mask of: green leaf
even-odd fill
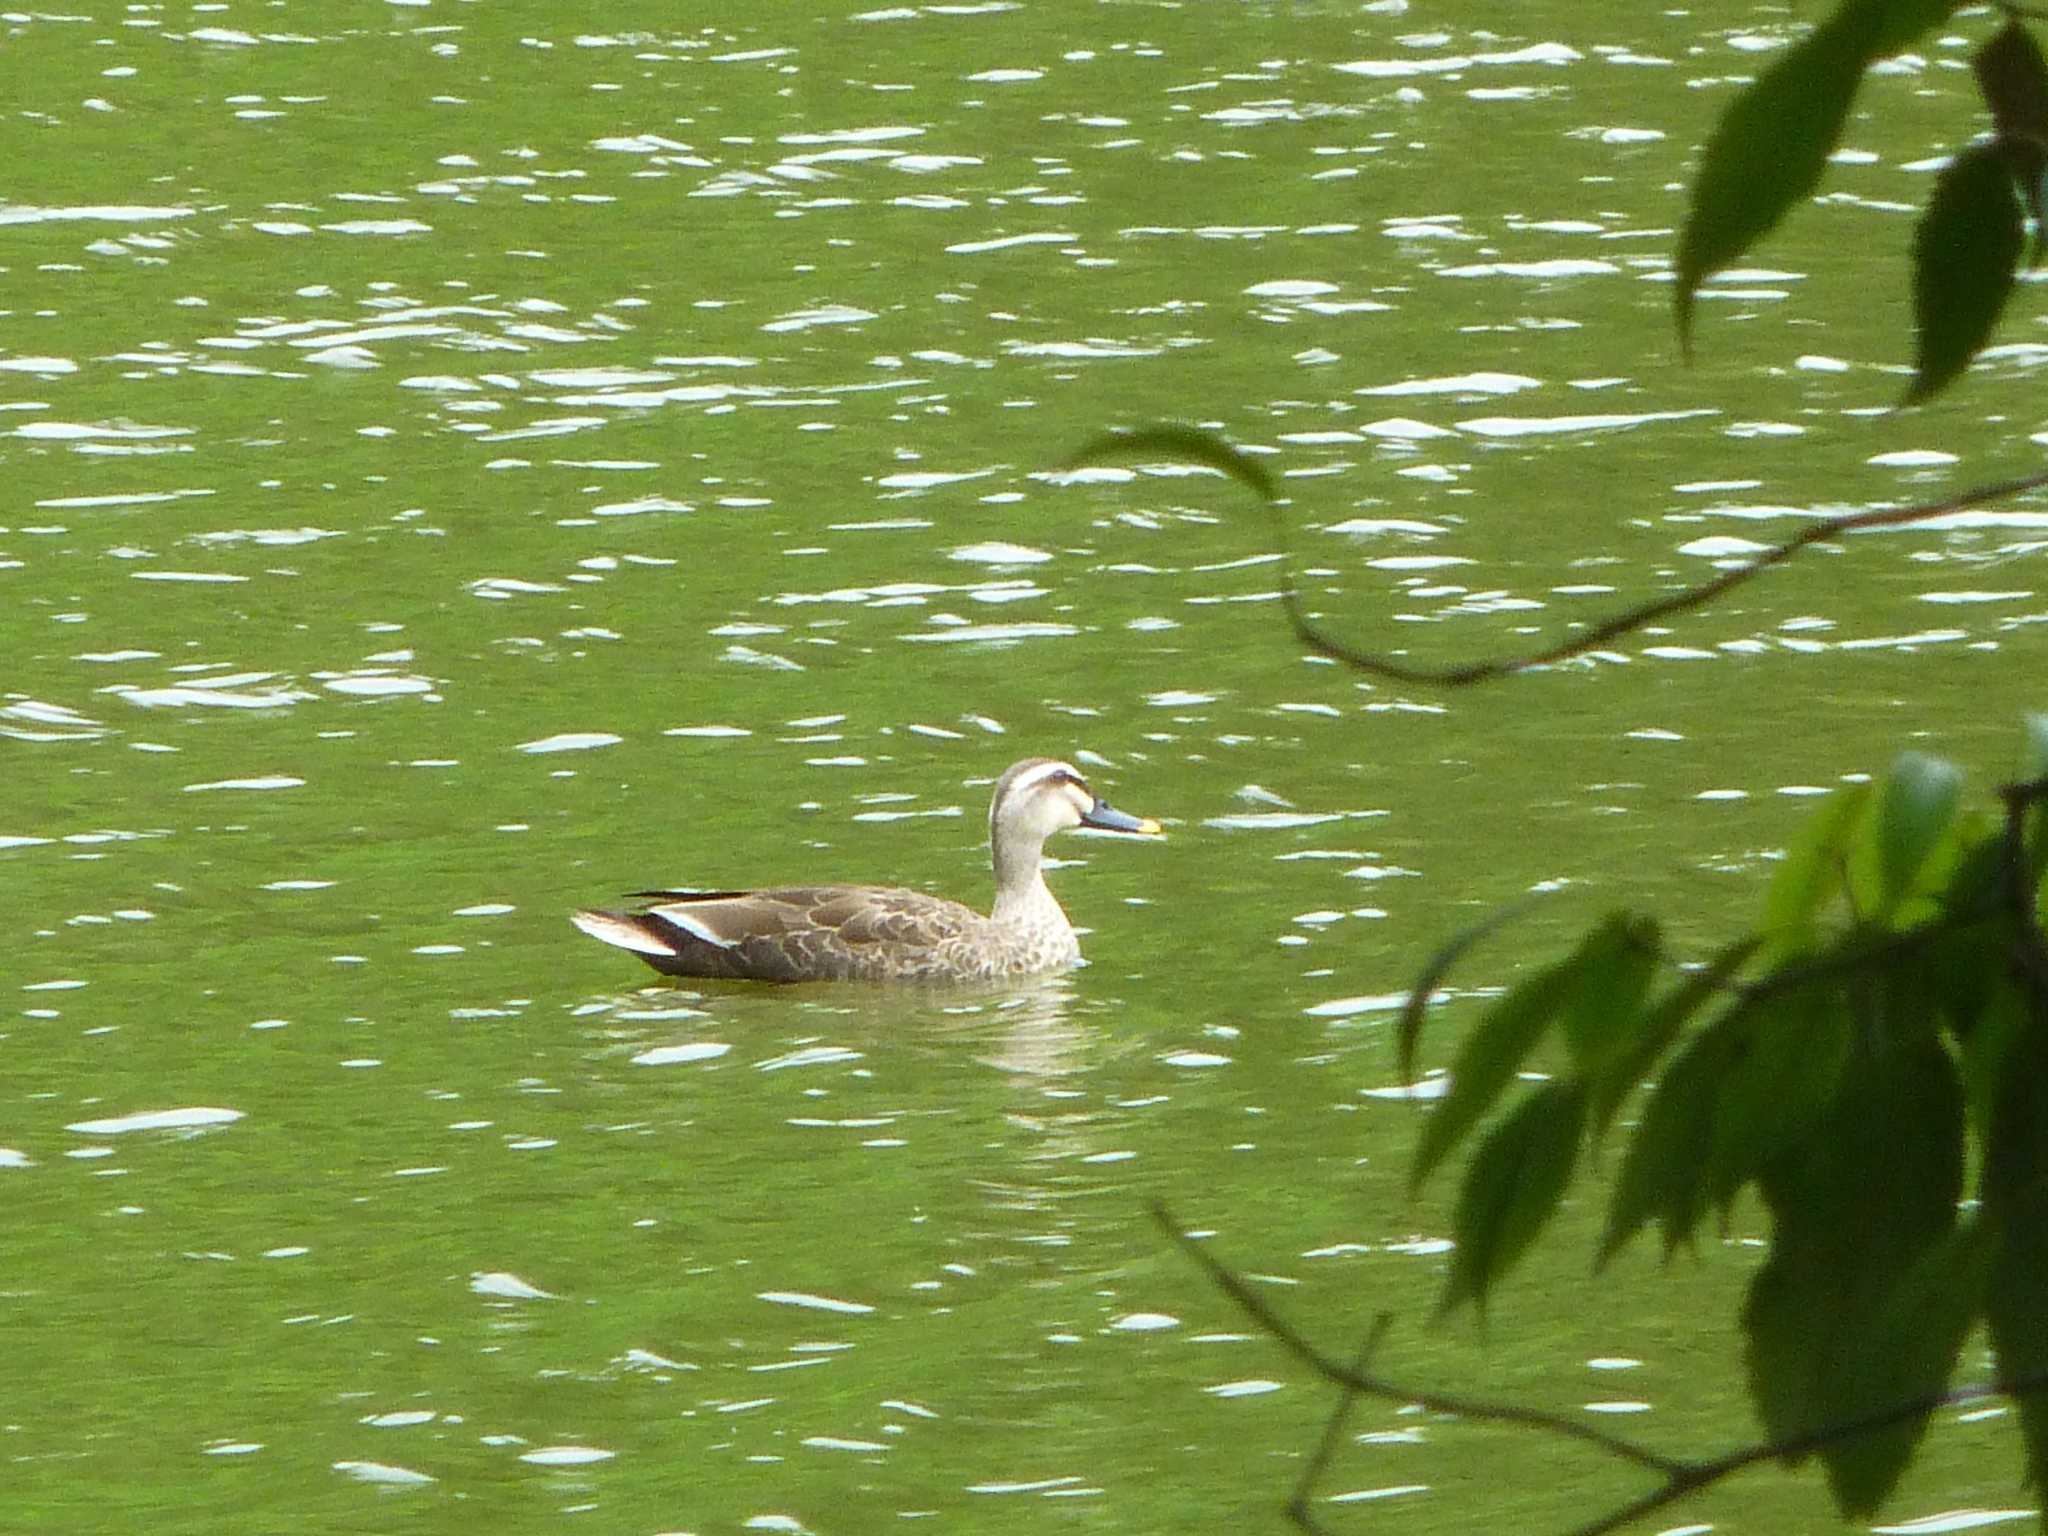
[[[1659,926],[1653,918],[1619,911],[1607,917],[1582,943],[1576,957],[1573,995],[1561,1018],[1563,1036],[1578,1072],[1589,1076],[1604,1070],[1629,1046],[1641,1019],[1644,1002],[1659,953]]]
[[[1991,902],[1996,888],[1987,888],[1966,903],[1946,901],[1946,919],[1921,930],[1923,940],[1888,968],[1887,986],[1911,992],[1916,1012],[1945,1026],[1966,1051],[1995,995],[2009,987],[2010,924]],[[2002,855],[1995,842],[1988,840],[1969,851],[1966,863],[1991,865],[1990,876],[1995,880]],[[1963,915],[1971,911],[1993,914],[1972,919]]]
[[[2008,149],[2025,145],[2032,150],[2033,170],[2037,176],[2041,147],[2048,142],[2048,69],[2027,25],[2011,16],[2004,27],[1976,51],[1971,62],[1981,96],[1991,116],[1995,137]],[[2014,166],[2024,182],[2028,166]]]
[[[1874,792],[1870,783],[1852,785],[1829,796],[1806,822],[1773,877],[1766,896],[1761,929],[1769,945],[1767,956],[1778,961],[1806,953],[1817,943],[1816,915],[1843,888],[1846,851],[1856,840]]]
[[[1404,1082],[1411,1083],[1415,1080],[1416,1053],[1427,1008],[1431,999],[1458,960],[1480,940],[1508,921],[1527,910],[1529,902],[1525,899],[1500,908],[1452,937],[1429,960],[1408,994],[1397,1028],[1397,1057],[1399,1074]]]
[[[1705,149],[1678,246],[1675,298],[1677,327],[1682,345],[1689,349],[1695,294],[1705,278],[1742,255],[1818,185],[1866,66],[1876,56],[1883,30],[1882,5],[1851,0],[1744,89],[1723,113]]]
[[[1963,1226],[1923,1251],[1879,1297],[1840,1351],[1842,1362],[1838,1391],[1844,1412],[1854,1419],[1918,1400],[1932,1400],[1949,1387],[1966,1336],[1981,1314],[1992,1249],[1975,1224]],[[1925,1433],[1934,1404],[1927,1411],[1883,1428],[1844,1436],[1821,1452],[1839,1509],[1851,1519],[1864,1520],[1887,1499]]]
[[[1960,810],[1949,832],[1920,871],[1914,891],[1930,898],[1940,915],[1954,921],[1968,921],[1972,916],[1994,911],[2003,897],[2003,823],[1978,806]]]
[[[1928,1021],[1912,1019],[1867,1002],[1831,1107],[1808,1135],[1801,1157],[1777,1159],[1760,1183],[1775,1222],[1789,1230],[1821,1232],[1829,1239],[1886,1248],[1889,1267],[1903,1267],[1902,1248],[1932,1240],[1952,1228],[1961,1187],[1963,1159],[1962,1093],[1955,1062]]]
[[[1977,50],[1971,61],[1981,96],[1991,116],[1995,133],[2004,138],[2048,140],[2048,70],[2027,26],[2010,16],[2003,28]]]
[[[1895,1479],[1911,1449],[1912,1435],[1867,1437],[1826,1434],[1896,1405],[1896,1399],[1872,1399],[1883,1371],[1862,1357],[1874,1338],[1902,1325],[1895,1314],[1901,1294],[1930,1281],[1915,1271],[1942,1262],[1930,1256],[1955,1231],[1964,1157],[1963,1099],[1954,1064],[1934,1031],[1889,1018],[1878,1028],[1867,1023],[1849,1056],[1834,1103],[1803,1141],[1766,1164],[1758,1179],[1772,1220],[1770,1257],[1753,1279],[1743,1313],[1751,1396],[1773,1441],[1807,1445],[1785,1456],[1790,1464],[1817,1450],[1844,1514],[1862,1513]],[[1918,1368],[1930,1372],[1944,1340],[1936,1338]]]
[[[1587,1104],[1581,1083],[1557,1080],[1528,1095],[1482,1139],[1466,1171],[1453,1214],[1454,1251],[1439,1316],[1470,1298],[1483,1308],[1488,1291],[1528,1247],[1554,1213],[1574,1167]]]
[[[1768,1162],[1805,1137],[1830,1109],[1849,1053],[1853,1023],[1842,995],[1830,986],[1812,985],[1768,995],[1743,1007],[1749,1024],[1724,1074],[1714,1108],[1702,1184],[1703,1200],[1726,1211],[1736,1195]]]
[[[1967,920],[1972,913],[1985,911],[1997,899],[2000,823],[1982,806],[1961,806],[1919,867],[1898,907],[1890,914],[1895,930]]]
[[[1602,1268],[1645,1223],[1656,1219],[1663,1227],[1666,1256],[1689,1238],[1703,1209],[1702,1180],[1713,1139],[1714,1116],[1721,1085],[1746,1048],[1755,1021],[1739,1011],[1710,1023],[1673,1061],[1655,1087],[1625,1154],[1595,1265]]]
[[[2025,201],[2036,228],[2036,243],[2030,262],[2040,261],[2042,231],[2048,224],[2048,201],[2044,201],[2043,173],[2048,170],[2048,69],[2029,29],[2017,16],[2010,16],[2005,26],[1971,56],[1980,94],[1992,118],[1994,136]]]
[[[1518,983],[1488,1009],[1465,1041],[1453,1063],[1450,1090],[1425,1121],[1410,1178],[1411,1191],[1418,1189],[1440,1162],[1475,1127],[1514,1076],[1543,1033],[1571,998],[1577,954]]]
[[[1982,1185],[1982,1215],[1996,1245],[1987,1286],[1986,1315],[2002,1381],[2048,1375],[2048,1243],[2048,1022],[2030,1015],[2019,1023],[2020,1038],[2007,1050],[1996,1107],[1987,1138]],[[2048,1396],[2036,1390],[2016,1399],[2029,1483],[2048,1488]]]
[[[2008,151],[1999,143],[1983,143],[1963,151],[1940,174],[1915,232],[1913,282],[1917,342],[1913,379],[1901,404],[1914,405],[1939,392],[1960,375],[1991,335],[2013,287],[2024,241],[2023,217]]]
[[[1675,316],[1681,344],[1689,350],[1692,314],[1697,291],[1703,279],[1742,255],[1818,185],[1865,69],[1877,59],[1901,50],[1951,15],[1956,0],[1849,0],[1748,86],[1723,113],[1706,146],[1678,247]]]
[[[1160,423],[1138,428],[1110,432],[1089,441],[1060,467],[1069,469],[1097,463],[1124,462],[1152,455],[1162,455],[1171,461],[1197,464],[1232,478],[1271,504],[1279,498],[1272,477],[1261,462],[1203,429],[1179,423]]]
[[[1903,51],[1934,28],[1946,22],[1958,8],[1959,0],[1876,0],[1875,8],[1878,13],[1877,33],[1873,42],[1873,60]]]
[[[2000,1101],[2007,1090],[2008,1062],[2014,1049],[2029,1036],[2028,1005],[2004,963],[2010,947],[2010,929],[2003,923],[1988,922],[1979,926],[1986,995],[1960,1042],[1959,1065],[1972,1123],[1987,1127],[1994,1125]]]
[[[1689,973],[1644,1013],[1632,1040],[1593,1080],[1589,1097],[1590,1136],[1596,1144],[1604,1137],[1623,1098],[1645,1078],[1688,1020],[1720,991],[1755,952],[1761,940],[1750,935],[1726,947],[1699,970]]]
[[[1951,1381],[1965,1337],[1981,1315],[1992,1251],[1978,1224],[1963,1225],[1928,1249],[1899,1278],[1848,1355],[1844,1384],[1847,1399],[1877,1408],[1941,1394]],[[1927,1427],[1927,1414],[1875,1434],[1851,1439],[1829,1455],[1838,1501],[1858,1519],[1871,1513],[1887,1497]]]
[[[1901,753],[1882,785],[1875,831],[1883,884],[1884,911],[1894,911],[1931,852],[1950,828],[1961,792],[1963,772],[1952,763],[1920,752]]]
[[[1611,1061],[1626,1046],[1640,1010],[1656,954],[1657,929],[1653,921],[1617,912],[1596,925],[1566,959],[1522,981],[1489,1008],[1464,1043],[1452,1067],[1450,1090],[1425,1123],[1411,1174],[1411,1190],[1419,1188],[1440,1162],[1484,1117],[1550,1024],[1560,1022],[1579,1066]]]

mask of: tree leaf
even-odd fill
[[[1901,753],[1882,784],[1875,829],[1883,887],[1883,909],[1887,913],[1895,909],[1932,851],[1953,822],[1962,784],[1963,773],[1955,764],[1920,752]]]
[[[1761,930],[1768,944],[1767,957],[1777,961],[1807,953],[1817,942],[1816,914],[1843,888],[1846,851],[1855,841],[1873,794],[1872,786],[1866,782],[1840,790],[1828,797],[1802,827],[1772,879],[1765,901]]]
[[[1505,1088],[1542,1035],[1570,999],[1579,955],[1572,956],[1527,978],[1491,1005],[1466,1039],[1453,1063],[1451,1089],[1424,1122],[1410,1178],[1410,1191],[1417,1190],[1444,1157],[1473,1129]]]
[[[2027,25],[2010,16],[2005,25],[1973,54],[1971,62],[1981,96],[1992,119],[1994,133],[2002,140],[2048,144],[2048,69]]]
[[[1705,148],[1678,246],[1674,313],[1681,344],[1689,349],[1694,298],[1703,279],[1741,256],[1818,185],[1867,64],[1875,57],[1881,29],[1880,5],[1851,0],[1745,88],[1723,113]]]
[[[1712,1143],[1714,1116],[1721,1084],[1746,1047],[1755,1021],[1738,1011],[1714,1021],[1675,1058],[1656,1085],[1628,1147],[1610,1204],[1607,1224],[1596,1259],[1596,1269],[1604,1266],[1643,1225],[1654,1219],[1662,1224],[1666,1257],[1690,1236],[1704,1207],[1702,1181]]]
[[[1981,1314],[1992,1250],[1979,1225],[1970,1222],[1930,1248],[1902,1274],[1850,1352],[1844,1384],[1848,1399],[1878,1408],[1941,1394],[1951,1381],[1964,1340]],[[1885,1430],[1847,1442],[1830,1456],[1838,1500],[1858,1518],[1868,1515],[1884,1500],[1926,1430],[1927,1414]]]
[[[2043,175],[2048,171],[2048,69],[2028,27],[2016,16],[2009,16],[2006,25],[1971,56],[1980,94],[1992,118],[1994,137],[2036,226],[2036,245],[2029,262],[2040,260],[2042,229],[2048,226],[2048,201],[2044,201]]]
[[[1872,1398],[1872,1366],[1861,1358],[1915,1272],[1955,1230],[1964,1159],[1963,1100],[1953,1061],[1932,1029],[1888,1019],[1881,1028],[1864,1021],[1831,1108],[1799,1145],[1767,1163],[1758,1180],[1772,1218],[1771,1255],[1752,1281],[1743,1313],[1752,1399],[1773,1441],[1791,1442],[1854,1423],[1896,1403]],[[1912,1444],[1912,1434],[1891,1437],[1832,1436],[1817,1447],[1844,1515],[1863,1513],[1896,1477]]]
[[[1995,139],[2035,225],[2035,243],[2027,262],[2037,265],[2043,253],[2043,235],[2048,226],[2048,189],[2044,185],[2044,173],[2048,173],[2048,69],[2029,29],[2017,12],[2008,16],[2007,24],[1973,55],[1972,63],[1982,97],[1992,117]]]
[[[1527,910],[1528,902],[1526,898],[1495,911],[1456,934],[1431,956],[1409,993],[1397,1027],[1397,1052],[1398,1072],[1404,1082],[1412,1083],[1415,1079],[1416,1052],[1429,1001],[1455,964],[1477,942],[1508,921]]]
[[[1976,1031],[1997,994],[2010,988],[2011,925],[1995,904],[2003,854],[1996,839],[1985,838],[1964,853],[1967,878],[1959,878],[1942,900],[1943,919],[1920,930],[1917,942],[1888,968],[1887,987],[1912,992],[1914,1011],[1946,1028],[1963,1051],[1966,1065]],[[1958,885],[1969,893],[1967,901],[1953,899]]]
[[[1452,1218],[1455,1245],[1439,1316],[1470,1298],[1483,1308],[1488,1291],[1528,1247],[1554,1213],[1575,1165],[1586,1105],[1583,1085],[1575,1081],[1554,1081],[1529,1094],[1482,1139],[1465,1172]]]
[[[1877,0],[1878,30],[1873,43],[1873,60],[1903,51],[1933,28],[1946,22],[1958,8],[1959,0]]]
[[[1959,1067],[1973,1124],[1992,1127],[2005,1091],[2010,1055],[2029,1035],[2028,1005],[2004,964],[2010,948],[2010,928],[2003,923],[1987,922],[1972,930],[1980,935],[1979,961],[1984,969],[1987,994],[1960,1040]]]
[[[1953,1227],[1963,1168],[1962,1094],[1955,1063],[1928,1020],[1898,1016],[1896,1011],[1866,1004],[1831,1107],[1807,1137],[1802,1157],[1777,1159],[1760,1182],[1774,1221],[1798,1233],[1821,1232],[1830,1240],[1886,1249],[1885,1265],[1903,1268],[1903,1248],[1921,1246]]]
[[[1682,346],[1689,350],[1693,307],[1700,282],[1747,251],[1818,185],[1865,69],[1875,60],[1904,48],[1952,14],[1957,0],[1845,0],[1830,17],[1749,85],[1723,113],[1706,145],[1676,256],[1675,317]]]
[[[1589,1077],[1607,1068],[1625,1050],[1637,1032],[1646,995],[1659,953],[1659,926],[1654,918],[1627,912],[1611,913],[1582,943],[1578,951],[1573,996],[1561,1016],[1562,1032],[1577,1071]]]
[[[1901,403],[1912,406],[1932,396],[1958,377],[1989,338],[2011,292],[2024,241],[2024,227],[2009,151],[1999,143],[1981,143],[1962,152],[1939,175],[1926,209],[1915,229],[1913,283],[1917,343],[1913,379]]]
[[[1761,940],[1750,935],[1724,948],[1703,967],[1688,974],[1643,1014],[1641,1023],[1628,1047],[1593,1079],[1588,1098],[1592,1140],[1597,1144],[1605,1135],[1624,1096],[1652,1072],[1654,1066],[1687,1021],[1728,983],[1756,951]]]
[[[2003,896],[2003,823],[1977,806],[1960,810],[1949,831],[1921,869],[1915,882],[1914,895],[1927,897],[1934,913],[1947,921],[1960,922],[1997,910]]]
[[[2048,1313],[2048,1022],[2029,1014],[2018,1026],[2020,1036],[2007,1051],[1996,1109],[1987,1135],[1982,1185],[1982,1215],[1996,1245],[1987,1286],[1986,1315],[2002,1381],[2048,1375],[2048,1330],[2041,1321]],[[2016,1399],[2029,1483],[2048,1488],[2048,1396],[2036,1390]]]
[[[1771,1160],[1811,1133],[1833,1102],[1849,1052],[1853,1023],[1843,995],[1831,986],[1813,985],[1767,995],[1756,1003],[1742,1005],[1748,1020],[1742,1043],[1724,1073],[1715,1102],[1702,1179],[1703,1200],[1726,1211],[1738,1192]]]
[[[1160,423],[1106,433],[1088,442],[1060,467],[1070,469],[1096,463],[1123,462],[1158,453],[1173,461],[1197,464],[1233,478],[1269,503],[1278,500],[1275,484],[1264,464],[1205,429],[1178,423]]]
[[[1841,1349],[1840,1401],[1852,1419],[1941,1394],[1951,1382],[1964,1340],[1982,1312],[1992,1248],[1977,1225],[1970,1223],[1927,1248],[1892,1282]],[[1934,1404],[1926,1412],[1878,1430],[1847,1435],[1821,1452],[1839,1509],[1851,1519],[1864,1520],[1888,1497],[1924,1435]]]

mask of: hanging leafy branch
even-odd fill
[[[1333,1460],[1351,1411],[1359,1398],[1371,1398],[1476,1422],[1505,1424],[1586,1444],[1614,1459],[1657,1473],[1661,1480],[1650,1490],[1573,1528],[1566,1536],[1607,1536],[1755,1466],[1813,1454],[1925,1418],[1937,1410],[2000,1398],[2023,1399],[2048,1391],[2048,1372],[1961,1387],[1892,1403],[1866,1415],[1794,1439],[1751,1442],[1706,1458],[1673,1457],[1565,1415],[1517,1404],[1445,1394],[1381,1375],[1369,1367],[1391,1327],[1390,1313],[1378,1314],[1353,1362],[1348,1365],[1324,1351],[1266,1300],[1245,1276],[1218,1260],[1205,1243],[1179,1224],[1165,1204],[1154,1202],[1150,1213],[1167,1235],[1254,1324],[1341,1393],[1316,1450],[1307,1460],[1286,1508],[1297,1527],[1314,1534],[1325,1529],[1312,1513],[1315,1490]]]
[[[1724,112],[1706,145],[1693,186],[1676,258],[1675,321],[1681,343],[1690,353],[1696,297],[1705,279],[1743,256],[1818,186],[1869,65],[1911,46],[1952,16],[1957,0],[1847,0],[1743,90]],[[1950,385],[1989,340],[2014,286],[2028,215],[2036,227],[2034,259],[2038,261],[2044,224],[2042,174],[2048,163],[2048,70],[2018,7],[2007,7],[2005,25],[1972,56],[1979,93],[1991,122],[1991,137],[1965,149],[1941,171],[1916,229],[1912,262],[1916,342],[1913,379],[1901,404],[1918,404]]]
[[[1888,1494],[1925,1429],[1925,1412],[1843,1440],[1831,1432],[1901,1402],[1938,1402],[1969,1329],[1988,1324],[2004,1380],[2032,1378],[2047,1370],[2048,1259],[2048,999],[2040,915],[2048,853],[2048,717],[2031,718],[2031,777],[2008,788],[2003,821],[1959,814],[1960,772],[1938,759],[1907,753],[1881,783],[1841,791],[1819,810],[1773,880],[1757,927],[1693,973],[1653,986],[1657,931],[1647,918],[1619,913],[1600,924],[1570,956],[1510,989],[1467,1035],[1415,1158],[1417,1183],[1492,1118],[1468,1160],[1453,1216],[1456,1249],[1443,1304],[1482,1303],[1548,1221],[1580,1162],[1645,1076],[1655,1078],[1614,1184],[1599,1264],[1649,1224],[1660,1226],[1666,1255],[1691,1242],[1701,1220],[1754,1190],[1770,1219],[1769,1257],[1752,1281],[1743,1314],[1750,1396],[1774,1444],[1815,1446],[1844,1516],[1866,1516]],[[2031,1479],[2048,1473],[2048,1405],[2029,1397],[2019,1405]],[[1497,1105],[1518,1072],[1546,1044],[1564,1057],[1559,1072],[1501,1114]],[[1959,1213],[1966,1164],[1980,1169],[1971,1216]],[[1711,1010],[1703,1026],[1673,1053],[1681,1025]]]
[[[1280,597],[1295,636],[1314,651],[1363,673],[1396,681],[1451,686],[1467,685],[1585,655],[1650,624],[1698,608],[1805,549],[1852,532],[1907,525],[2012,497],[2048,485],[2048,471],[1976,487],[1937,501],[1868,510],[1817,520],[1788,540],[1703,583],[1624,610],[1561,639],[1522,653],[1484,657],[1470,662],[1435,665],[1409,662],[1390,654],[1359,650],[1332,637],[1307,608],[1293,570],[1290,525],[1272,476],[1257,459],[1201,428],[1169,422],[1105,433],[1084,445],[1061,466],[1062,471],[1100,463],[1142,461],[1151,456],[1205,467],[1236,481],[1261,498],[1273,515],[1286,560]]]
[[[1749,1396],[1766,1433],[1758,1443],[1706,1459],[1674,1458],[1562,1415],[1399,1385],[1366,1369],[1383,1321],[1353,1367],[1325,1355],[1163,1213],[1154,1214],[1235,1302],[1349,1400],[1360,1393],[1570,1437],[1662,1476],[1660,1487],[1579,1527],[1579,1536],[1608,1532],[1757,1463],[1819,1460],[1843,1517],[1867,1518],[1893,1490],[1937,1408],[1995,1395],[2017,1399],[2029,1482],[2048,1484],[2048,937],[2048,714],[2027,718],[2027,776],[2002,788],[2003,816],[1962,810],[1962,773],[1937,757],[1905,753],[1882,780],[1840,790],[1817,809],[1770,882],[1756,926],[1700,964],[1676,963],[1652,918],[1624,910],[1599,921],[1566,957],[1525,978],[1489,1006],[1459,1045],[1446,1094],[1425,1120],[1410,1174],[1416,1188],[1469,1144],[1452,1216],[1453,1251],[1438,1310],[1481,1307],[1532,1245],[1625,1111],[1635,1114],[1594,1262],[1600,1268],[1647,1226],[1658,1226],[1667,1259],[1754,1193],[1769,1221],[1769,1255],[1750,1281],[1742,1315]],[[1398,1038],[1403,1074],[1413,1080],[1425,1000],[1471,944],[1457,940],[1417,985]],[[1995,1382],[1950,1388],[1965,1338],[1986,1327],[1998,1362]],[[1335,1450],[1328,1433],[1290,1507],[1308,1528],[1308,1486]],[[1541,1084],[1509,1095],[1539,1060]]]

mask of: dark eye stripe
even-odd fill
[[[1013,793],[1036,793],[1043,790],[1062,787],[1072,787],[1087,795],[1092,793],[1085,781],[1070,766],[1054,762],[1047,762],[1036,767],[1013,787]]]

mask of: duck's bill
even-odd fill
[[[1159,822],[1151,818],[1137,817],[1116,809],[1098,797],[1092,807],[1081,819],[1081,826],[1101,830],[1142,835],[1160,835],[1163,830]]]

